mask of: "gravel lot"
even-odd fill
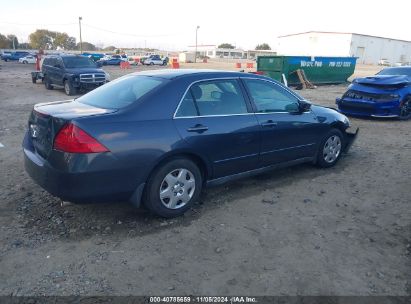
[[[411,121],[350,119],[361,129],[359,137],[348,155],[333,169],[318,169],[310,165],[299,166],[209,189],[192,210],[179,219],[165,220],[153,217],[124,203],[92,205],[70,205],[61,207],[60,200],[51,196],[33,183],[23,169],[21,143],[30,111],[34,103],[67,99],[62,90],[47,91],[42,84],[32,84],[29,75],[31,66],[2,62],[0,70],[0,142],[5,146],[0,148],[0,295],[187,295],[191,294],[204,295],[229,294],[238,295],[411,295],[411,289]],[[322,105],[334,106],[334,99],[345,91],[347,85],[334,85],[299,92],[304,96]],[[109,67],[109,71],[115,78],[122,73],[118,67]],[[356,73],[368,73],[371,67]]]

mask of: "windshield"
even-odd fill
[[[67,68],[96,68],[96,64],[90,58],[81,56],[78,57],[63,57],[64,66]]]
[[[411,68],[386,68],[388,69],[383,69],[383,70],[377,73],[377,75],[402,75],[411,76]]]
[[[110,109],[117,109],[125,107],[137,101],[143,96],[164,82],[164,80],[156,78],[144,76],[126,76],[106,84],[80,97],[76,101],[96,107]]]

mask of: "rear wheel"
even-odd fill
[[[44,77],[44,81],[45,87],[47,90],[52,90],[53,88],[53,87],[49,78],[46,74]]]
[[[169,161],[154,171],[147,184],[144,197],[144,204],[150,211],[159,216],[169,218],[179,216],[189,209],[198,198],[202,187],[202,175],[197,165],[190,160],[185,158],[177,158]]]
[[[403,103],[400,108],[400,119],[404,120],[409,119],[411,118],[411,97],[408,97]]]
[[[336,129],[333,129],[325,136],[321,142],[318,153],[317,160],[317,165],[324,168],[334,166],[337,162],[341,156],[343,146],[344,142],[344,137],[340,130]]]
[[[76,94],[77,92],[76,88],[74,88],[72,84],[69,80],[65,80],[64,83],[64,88],[66,95],[71,96]]]
[[[23,64],[27,64],[29,63],[25,60],[24,59]]]

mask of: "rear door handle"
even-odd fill
[[[188,128],[187,131],[189,132],[193,132],[202,133],[208,130],[208,127],[200,124],[198,124],[193,127]]]
[[[263,127],[272,127],[277,126],[277,122],[275,122],[272,120],[268,120],[267,122],[263,123],[262,124]]]

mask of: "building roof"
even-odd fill
[[[385,37],[379,36],[369,35],[356,33],[350,32],[337,32],[319,31],[306,31],[308,32],[303,32],[290,34],[286,35],[278,36],[278,38],[282,38],[287,37],[301,35],[312,33],[331,34],[349,34],[361,36],[378,38],[385,39],[393,40],[411,43],[411,41],[407,40],[398,39]]]

